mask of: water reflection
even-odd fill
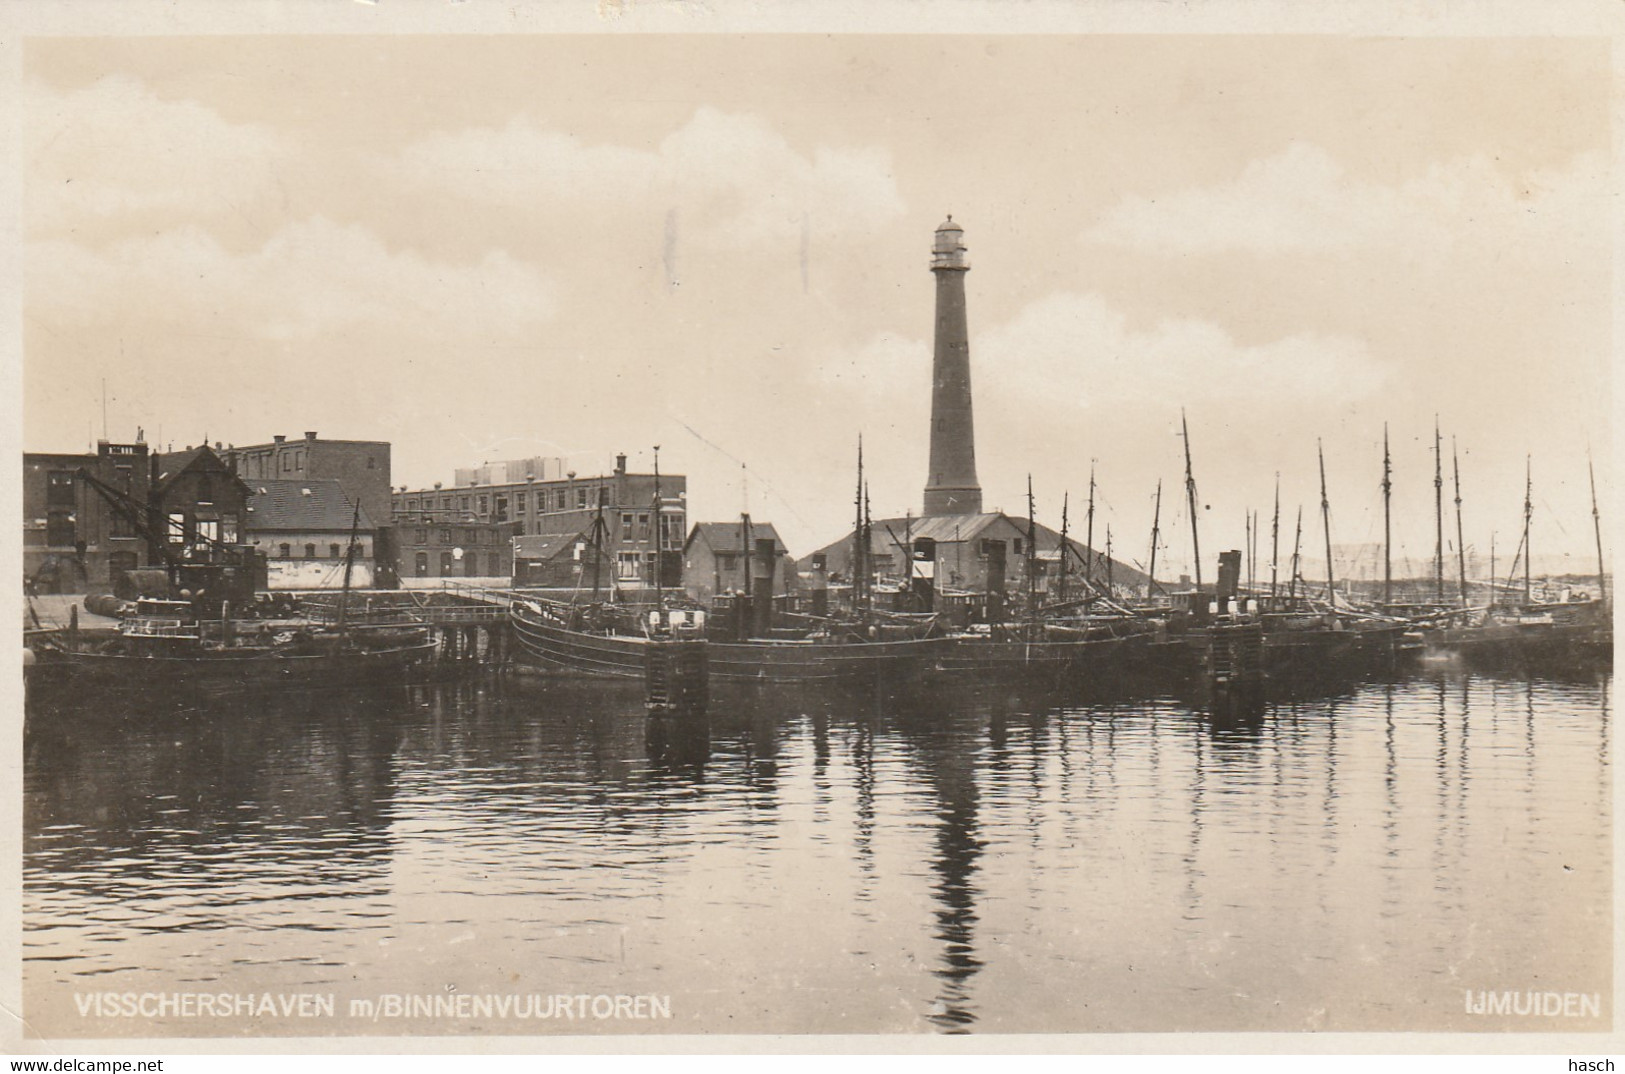
[[[1608,681],[1493,679],[1442,672],[1274,700],[1258,720],[1227,726],[1176,700],[997,688],[886,693],[724,689],[703,719],[646,720],[641,685],[497,677],[374,693],[327,691],[224,706],[204,702],[147,713],[110,697],[96,713],[30,713],[25,754],[25,985],[49,1032],[72,1036],[119,1029],[76,1022],[67,996],[86,987],[349,988],[643,990],[685,996],[683,1031],[1015,1031],[1092,1029],[1463,1028],[1460,987],[1510,988],[1537,977],[1576,991],[1608,990],[1611,887]],[[569,1030],[527,1023],[491,1032]]]

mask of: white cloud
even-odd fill
[[[403,150],[399,171],[412,183],[519,209],[547,208],[547,202],[591,203],[608,212],[640,205],[678,212],[686,229],[741,244],[789,238],[811,225],[821,234],[862,232],[902,214],[903,207],[886,153],[876,149],[817,146],[810,155],[798,151],[762,118],[700,108],[684,126],[669,133],[653,151],[610,145],[590,145],[573,136],[539,128],[519,118],[500,129],[484,128],[431,136]]]
[[[552,313],[551,285],[535,270],[501,251],[488,252],[479,262],[457,264],[433,261],[412,250],[391,250],[366,229],[317,218],[289,225],[257,249],[234,253],[197,226],[187,226],[93,250],[68,240],[43,240],[30,244],[26,284],[30,314],[68,324],[93,322],[121,315],[245,339],[276,343],[329,341],[337,334],[354,333],[411,339],[426,345],[517,341]]]
[[[109,76],[76,91],[61,94],[36,81],[25,86],[25,200],[29,223],[34,229],[59,230],[97,218],[150,210],[184,210],[189,219],[240,209],[245,201],[267,190],[275,181],[275,167],[287,150],[278,136],[265,127],[230,123],[205,106],[189,101],[163,101],[140,81],[124,76]]]
[[[1365,397],[1381,387],[1387,374],[1360,340],[1305,332],[1263,343],[1242,344],[1212,322],[1172,318],[1138,330],[1096,294],[1056,293],[1029,304],[1012,320],[973,338],[972,357],[979,387],[1012,399],[1058,400],[1077,406],[1115,409],[1127,405],[1174,401],[1199,390],[1203,398],[1223,401],[1265,398],[1305,404]]]
[[[1106,211],[1084,237],[1091,242],[1170,254],[1210,254],[1236,251],[1259,254],[1337,253],[1382,246],[1404,246],[1423,256],[1483,245],[1515,253],[1534,244],[1597,241],[1606,164],[1598,154],[1577,155],[1564,170],[1511,176],[1482,154],[1437,164],[1398,185],[1387,186],[1356,178],[1325,148],[1295,141],[1273,156],[1250,162],[1232,182],[1157,196],[1131,195]]]

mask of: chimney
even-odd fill
[[[274,443],[279,444],[285,443],[286,439],[285,435],[281,434],[278,434],[273,436]]]
[[[925,487],[923,516],[981,513],[982,497],[976,470],[964,274],[969,270],[962,230],[950,217],[936,230],[930,267],[936,278],[936,307],[933,364],[933,378],[928,481]]]
[[[317,432],[313,431],[306,431],[304,434],[304,438],[308,441],[313,441],[317,439]]]

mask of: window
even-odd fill
[[[650,535],[649,531],[650,517],[648,513],[639,513],[637,517],[637,524],[636,539],[640,541],[648,539]]]
[[[219,522],[215,520],[200,520],[197,524],[197,535],[200,543],[212,545],[219,542]]]
[[[410,499],[406,501],[406,511],[410,513],[417,513],[419,501],[415,499]]]
[[[221,514],[220,525],[220,540],[224,543],[231,545],[237,545],[240,539],[237,514],[232,512],[225,512]]]
[[[471,498],[468,496],[461,496],[459,504],[459,509],[465,513],[470,511],[471,505]]]
[[[449,528],[440,528],[437,535],[439,544],[448,544],[452,542],[451,531]]]
[[[439,576],[444,577],[450,577],[453,573],[453,556],[450,550],[445,550],[440,553],[439,562]]]
[[[284,453],[282,456],[282,470],[286,472],[293,470],[293,458],[291,453]]]
[[[376,461],[373,456],[369,455],[367,459],[367,469],[376,469]]]
[[[516,510],[521,513],[527,511],[527,493],[521,492],[516,494]]]
[[[47,522],[47,542],[48,546],[63,547],[74,546],[76,539],[75,517],[72,511],[56,509],[49,511]]]
[[[279,556],[282,558],[291,558],[291,547],[289,543],[281,543],[279,546]]]
[[[72,471],[53,471],[48,474],[47,489],[47,506],[72,507],[76,505],[75,486],[75,477]]]
[[[416,528],[414,531],[414,543],[420,545],[427,544],[427,528]]]
[[[330,557],[336,559],[341,557],[341,545],[338,543],[332,543],[330,546]]]
[[[420,578],[428,576],[428,553],[424,551],[418,551],[415,556],[415,576]]]
[[[631,536],[634,524],[634,514],[630,512],[622,512],[620,515],[620,527],[622,535],[628,538]]]
[[[449,511],[452,506],[452,499],[449,495],[441,498],[440,505],[442,510]]]
[[[304,546],[304,555],[306,559],[315,558],[316,554],[316,545],[313,543],[306,543]]]
[[[1013,553],[1018,556],[1023,555],[1023,539],[1018,537],[1013,539]]]
[[[481,494],[478,498],[478,512],[482,515],[489,513],[489,496]]]
[[[638,552],[619,552],[617,556],[617,578],[621,580],[638,580],[641,574],[642,558]]]
[[[577,509],[585,509],[588,505],[588,490],[584,487],[577,489],[577,500],[576,505]]]
[[[178,512],[170,512],[167,516],[167,541],[172,544],[183,544],[186,538],[185,514]]]
[[[683,542],[684,519],[681,514],[663,513],[660,517],[661,531],[660,538],[660,547],[669,550],[679,549]]]

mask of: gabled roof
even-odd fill
[[[206,444],[180,452],[167,453],[158,455],[158,477],[151,490],[154,497],[161,499],[164,493],[186,472],[197,470],[226,474],[240,484],[244,484],[224,461]]]
[[[247,483],[250,495],[247,507],[248,515],[244,528],[249,531],[326,531],[348,533],[356,516],[357,504],[345,495],[338,479],[259,479]],[[355,523],[361,531],[372,531],[373,525],[364,507],[359,510],[359,521]]]
[[[685,551],[697,542],[702,542],[713,554],[722,553],[740,554],[741,550],[742,525],[739,521],[729,522],[702,522],[694,525],[685,544]],[[788,550],[772,523],[752,521],[749,528],[751,540],[763,540],[771,538],[775,543],[775,552],[779,555],[787,554]]]

